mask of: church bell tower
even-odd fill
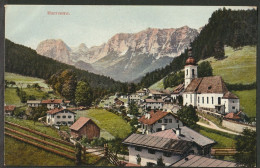
[[[192,56],[192,49],[190,46],[188,49],[188,56],[189,56],[187,60],[186,59],[185,68],[185,88],[189,85],[194,78],[197,78],[197,65],[195,60]]]

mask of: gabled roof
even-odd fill
[[[144,93],[147,92],[141,89],[135,92],[138,93]]]
[[[123,145],[124,144],[135,146],[139,146],[154,149],[163,151],[172,152],[180,154],[182,154],[188,150],[189,150],[192,145],[192,142],[187,141],[183,140],[178,140],[166,138],[152,136],[148,135],[137,134],[133,134],[131,135],[123,141]]]
[[[206,93],[224,93],[228,92],[228,90],[223,80],[220,76],[209,76],[211,77],[196,78],[195,77],[187,87],[184,92],[189,92]]]
[[[156,94],[155,95],[157,94],[159,95],[164,94],[156,90],[150,90],[151,95],[152,94]]]
[[[232,112],[230,113],[229,113],[224,117],[227,119],[232,119],[237,120],[241,119],[238,115]]]
[[[163,99],[145,99],[145,102],[150,103],[163,103],[164,102]]]
[[[238,97],[232,93],[228,91],[228,92],[225,93],[223,97],[223,99],[238,99]]]
[[[228,161],[215,159],[205,157],[201,156],[193,155],[188,155],[188,156],[180,160],[172,165],[170,166],[173,167],[236,167],[236,163]]]
[[[96,125],[90,118],[82,117],[80,117],[71,127],[70,125],[70,129],[73,130],[77,131],[82,128],[85,124],[91,121],[92,122]]]
[[[4,106],[4,110],[7,111],[14,111],[14,110],[16,106],[12,105],[7,105],[9,106]]]
[[[144,124],[148,124],[149,125],[153,124],[157,121],[161,119],[167,115],[169,114],[172,115],[177,118],[177,117],[172,114],[172,113],[161,111],[157,110],[159,111],[153,112],[155,111],[150,111],[149,114],[150,114],[150,118],[149,119],[145,117],[145,115],[142,116],[138,121]]]
[[[71,111],[67,109],[60,108],[57,108],[47,111],[48,114],[55,114],[60,112],[65,111],[76,114],[76,113]]]
[[[183,92],[184,86],[184,84],[180,84],[174,89],[173,94],[179,94],[182,90]]]
[[[200,146],[204,146],[212,144],[213,144],[217,143],[213,140],[185,126],[181,127],[180,126],[181,134],[182,135],[178,136],[176,134],[176,128],[166,130],[158,132],[151,134],[151,136],[156,136],[166,138],[176,139],[190,141],[194,142]]]
[[[64,101],[61,99],[49,99],[47,100],[42,100],[42,103],[45,104],[60,104]]]
[[[39,100],[27,100],[27,105],[28,103],[35,104],[33,103],[37,104],[40,104],[42,102]]]

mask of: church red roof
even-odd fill
[[[192,57],[188,57],[188,59],[187,59],[185,64],[188,65],[196,65],[196,62],[194,58]]]

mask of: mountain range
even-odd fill
[[[107,42],[99,46],[95,46],[89,48],[83,43],[76,47],[70,47],[60,39],[51,39],[45,40],[39,43],[36,50],[38,54],[43,55],[67,64],[73,65],[78,68],[99,74],[105,75],[111,77],[116,80],[127,82],[135,80],[143,76],[147,73],[159,68],[162,68],[169,64],[174,58],[178,56],[188,47],[190,42],[194,40],[197,35],[199,34],[200,30],[195,29],[184,26],[179,28],[160,29],[156,28],[151,28],[135,33],[119,33],[110,38]]]

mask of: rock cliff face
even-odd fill
[[[71,64],[71,60],[70,55],[71,49],[60,39],[56,40],[54,39],[50,39],[40,42],[38,46],[37,47],[36,52],[41,55],[43,55],[47,57],[52,58],[56,60],[64,63]]]
[[[135,33],[120,33],[115,35],[105,43],[99,46],[95,46],[88,49],[84,43],[75,48],[70,49],[66,44],[59,40],[46,40],[40,43],[36,50],[39,54],[44,55],[65,63],[74,64],[84,70],[84,66],[83,62],[87,63],[88,69],[111,77],[117,80],[124,81],[132,81],[148,72],[150,72],[158,68],[162,68],[171,62],[174,57],[179,56],[189,45],[190,41],[193,41],[195,37],[199,34],[198,30],[190,28],[186,26],[179,28],[162,29],[151,28]],[[79,63],[79,61],[84,61]]]

